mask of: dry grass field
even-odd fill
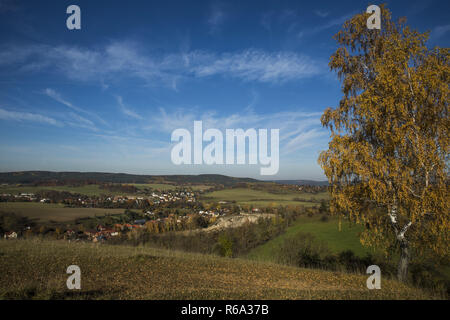
[[[417,289],[408,287],[395,281],[382,279],[382,290],[367,290],[366,285],[366,276],[283,266],[270,263],[161,250],[143,247],[113,246],[82,243],[71,243],[59,241],[23,240],[0,240],[0,298],[5,299],[426,299],[431,297]],[[74,263],[81,268],[81,290],[67,290],[66,285],[67,276],[66,268]]]

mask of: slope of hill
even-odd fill
[[[148,183],[160,183],[164,182],[168,183],[185,184],[195,184],[210,183],[223,184],[227,186],[233,185],[244,182],[257,182],[258,180],[247,178],[238,178],[215,174],[185,175],[141,175],[121,173],[87,172],[64,172],[42,171],[23,171],[19,172],[0,172],[0,183],[18,184],[17,183],[27,184],[54,181],[60,182],[69,181],[89,181],[107,183],[139,183],[143,184]]]
[[[19,171],[15,172],[0,172],[0,183],[15,184],[28,184],[48,182],[70,182],[77,181],[84,182],[88,181],[100,183],[134,183],[138,184],[155,183],[192,184],[212,183],[217,184],[222,184],[226,186],[233,186],[239,183],[272,183],[296,185],[327,186],[328,181],[300,180],[283,180],[263,181],[251,178],[243,178],[233,177],[217,174],[181,175],[147,175],[120,173],[94,172],[65,172],[43,171]]]
[[[362,246],[359,240],[359,234],[362,230],[362,225],[350,225],[348,221],[344,221],[341,226],[341,231],[339,231],[338,220],[335,216],[324,222],[320,221],[320,217],[300,217],[283,233],[277,237],[253,249],[247,256],[251,259],[276,262],[276,255],[282,242],[288,238],[292,238],[301,233],[310,233],[319,241],[326,243],[331,252],[338,254],[343,251],[348,250],[352,250],[358,257],[363,257],[368,253],[375,253],[370,248]]]
[[[0,299],[23,299],[27,298],[40,299],[424,299],[432,298],[420,290],[406,286],[393,280],[382,279],[382,290],[368,290],[366,286],[367,276],[297,268],[240,259],[232,259],[139,247],[99,245],[83,243],[71,243],[59,241],[15,240],[0,240]],[[73,263],[81,268],[81,290],[77,292],[66,289],[66,268]]]

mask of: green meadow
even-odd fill
[[[362,257],[369,253],[373,253],[372,249],[362,246],[359,240],[359,234],[362,230],[362,225],[352,225],[347,221],[342,221],[340,232],[339,229],[338,219],[334,217],[325,222],[321,221],[319,217],[314,216],[312,217],[301,217],[282,234],[279,236],[252,250],[248,255],[249,259],[275,262],[278,249],[285,239],[296,236],[299,233],[311,233],[319,241],[325,242],[328,247],[332,252],[337,254],[346,250],[352,250],[358,256]]]
[[[134,186],[139,189],[149,189],[162,190],[169,191],[174,190],[178,188],[182,188],[187,187],[185,188],[190,188],[195,191],[202,190],[206,190],[210,188],[211,188],[211,186],[205,185],[175,185],[171,184],[155,183],[151,183],[149,184],[131,184]]]
[[[308,200],[312,199],[317,200],[328,199],[328,193],[326,192],[315,194],[296,192],[279,193],[275,194],[264,191],[245,188],[235,188],[231,189],[226,189],[212,192],[205,194],[205,200],[209,202],[228,201],[237,201],[235,203],[261,206],[276,205],[274,206],[283,205],[290,205],[317,206],[319,203],[295,200],[298,198]]]

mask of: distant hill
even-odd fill
[[[273,180],[273,182],[281,184],[300,185],[323,186],[329,186],[328,181],[324,181],[306,180]]]
[[[119,173],[85,172],[64,172],[42,171],[22,171],[20,172],[8,172],[0,173],[0,183],[17,184],[30,184],[48,182],[72,182],[76,181],[83,182],[116,183],[163,183],[186,184],[197,184],[210,183],[221,184],[229,186],[244,182],[258,182],[258,180],[249,178],[238,178],[215,174],[185,175],[142,175]]]
[[[43,171],[19,171],[17,172],[0,172],[0,183],[15,184],[33,184],[49,182],[78,182],[101,183],[158,183],[181,184],[222,184],[225,186],[232,186],[240,183],[244,183],[248,182],[253,183],[260,182],[258,183],[270,182],[249,178],[239,178],[216,174],[184,175],[146,175],[119,173],[91,172],[65,172]],[[272,182],[282,184],[299,185],[328,186],[328,181],[300,180],[273,180]]]

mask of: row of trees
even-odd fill
[[[281,234],[297,217],[300,214],[306,213],[306,211],[316,209],[308,209],[301,213],[292,214],[278,215],[272,218],[260,218],[257,223],[247,223],[242,226],[234,228],[230,228],[220,231],[211,232],[179,233],[173,232],[157,233],[143,229],[134,231],[121,238],[115,239],[114,243],[138,245],[143,244],[160,248],[210,254],[216,254],[229,257],[236,257],[244,255],[254,248]]]

